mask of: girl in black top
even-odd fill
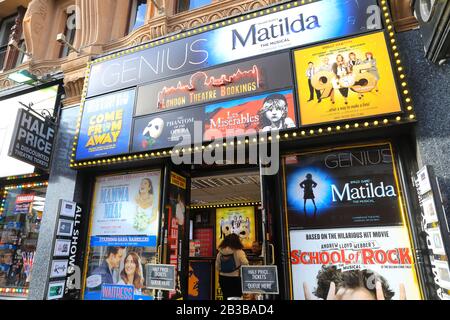
[[[315,202],[315,198],[314,194],[313,189],[317,187],[317,183],[313,180],[312,179],[312,175],[308,173],[306,176],[306,180],[305,180],[300,183],[300,187],[304,190],[304,212],[306,217],[306,200],[311,199],[313,203],[314,207],[314,217],[316,216],[317,208]]]

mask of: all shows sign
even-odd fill
[[[23,109],[19,109],[17,118],[10,146],[9,155],[10,156],[44,170],[48,170],[49,169],[55,133],[54,127],[49,123],[34,115],[28,111]]]

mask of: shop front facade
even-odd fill
[[[0,232],[1,236],[0,245],[1,262],[0,279],[0,299],[26,299],[29,295],[31,276],[38,239],[40,234],[47,193],[49,165],[55,132],[55,126],[49,123],[50,118],[45,119],[44,115],[52,116],[59,111],[60,95],[60,81],[42,85],[38,88],[28,87],[19,88],[14,92],[3,92],[0,103],[0,107],[3,112],[1,128],[1,160],[2,165],[0,183],[2,192],[0,214]]]
[[[218,246],[227,234],[238,233],[252,266],[276,266],[277,282],[260,282],[266,290],[244,292],[243,299],[311,300],[320,299],[446,299],[450,289],[446,281],[448,234],[441,234],[437,217],[424,227],[423,204],[418,198],[414,179],[423,163],[417,151],[427,145],[417,131],[426,104],[416,91],[418,80],[413,73],[412,34],[398,35],[393,31],[411,23],[410,19],[401,26],[385,1],[368,0],[351,2],[325,1],[292,1],[252,6],[231,18],[215,18],[173,33],[152,35],[152,41],[121,49],[90,58],[69,59],[64,63],[66,96],[60,116],[49,174],[35,184],[45,183],[47,196],[29,286],[29,299],[138,300],[170,299],[223,300],[215,264]],[[23,206],[20,200],[40,191],[28,192],[15,182],[6,187],[4,213]],[[151,278],[157,265],[163,268],[174,266],[174,278],[157,286]],[[438,238],[431,246],[424,228],[435,230]],[[445,79],[445,75],[430,70],[433,79]],[[147,12],[157,22],[155,7]],[[209,12],[220,3],[203,8]]]

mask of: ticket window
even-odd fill
[[[189,240],[189,271],[188,300],[223,300],[218,280],[218,275],[215,269],[215,261],[217,253],[217,248],[226,235],[233,233],[239,234],[250,264],[263,265],[262,249],[263,233],[260,203],[260,185],[259,171],[251,171],[203,177],[192,178],[191,187],[191,209],[189,218],[190,229]],[[255,297],[247,295],[243,299],[254,299]]]

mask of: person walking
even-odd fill
[[[224,239],[219,246],[219,251],[216,258],[216,269],[219,273],[219,284],[222,290],[224,300],[227,300],[231,297],[241,297],[242,293],[240,269],[241,265],[248,265],[249,263],[245,253],[243,250],[243,246],[238,235],[233,233],[224,238]]]

